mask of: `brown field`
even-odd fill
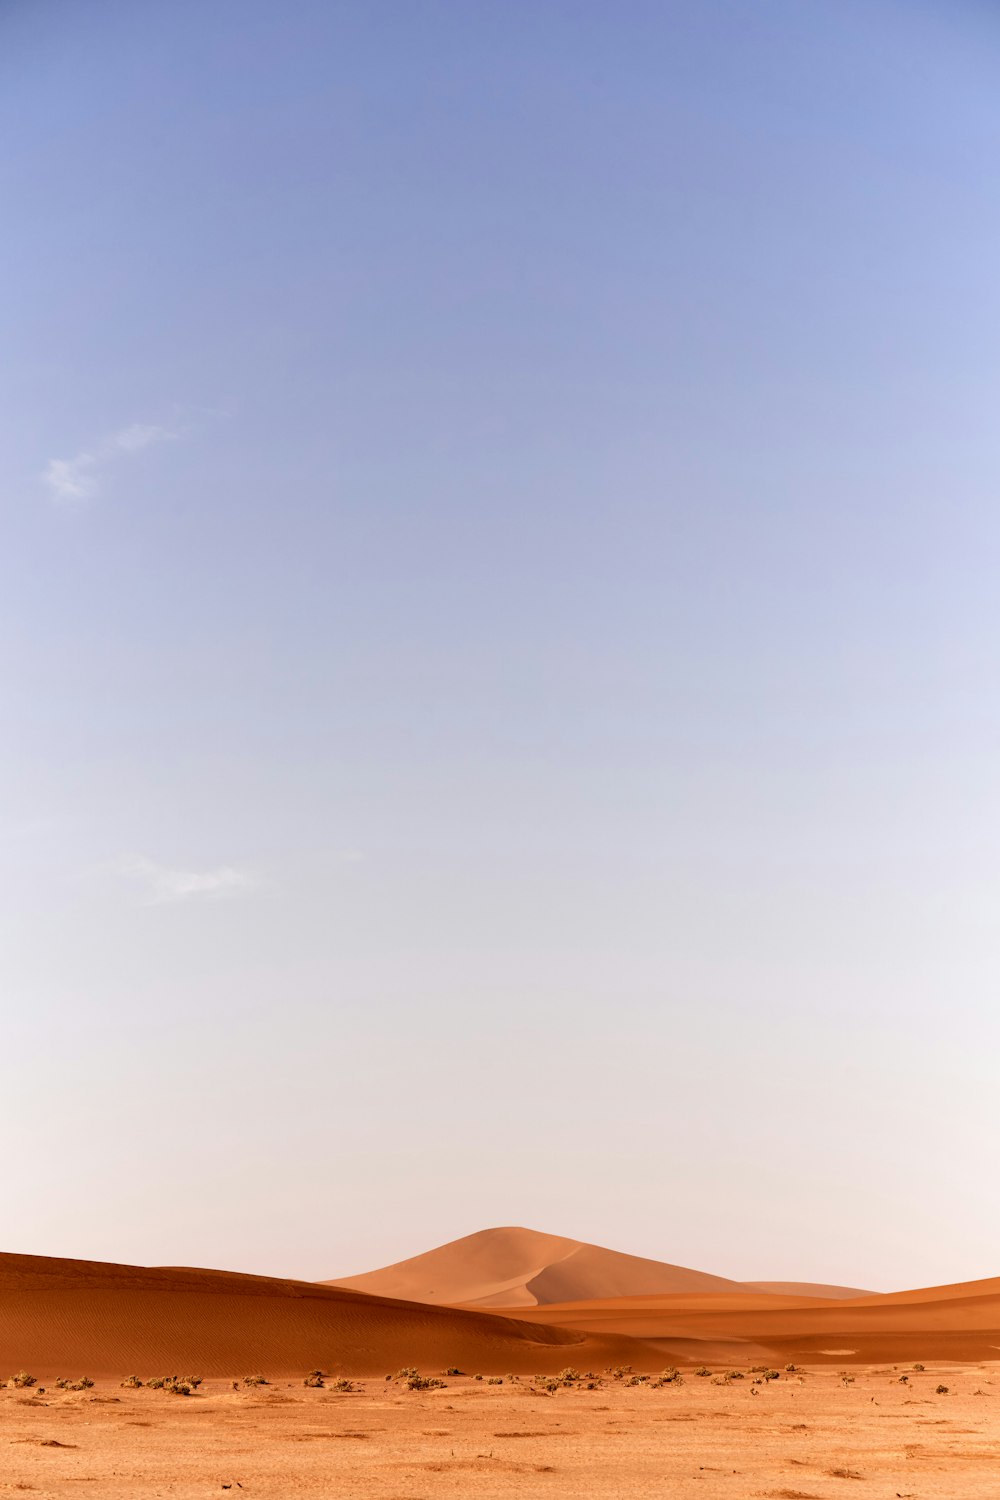
[[[267,1500],[338,1495],[396,1500],[436,1500],[439,1496],[606,1497],[667,1496],[695,1500],[762,1496],[780,1500],[836,1500],[853,1495],[941,1500],[996,1496],[1000,1489],[1000,1371],[994,1366],[937,1366],[899,1383],[900,1370],[855,1368],[849,1386],[832,1370],[809,1370],[755,1387],[749,1378],[723,1386],[689,1374],[682,1385],[626,1387],[613,1379],[594,1391],[560,1388],[554,1396],[533,1392],[524,1380],[491,1386],[464,1378],[448,1380],[446,1388],[423,1393],[369,1378],[352,1394],[304,1389],[299,1381],[236,1393],[217,1380],[184,1399],[145,1389],[130,1392],[103,1380],[87,1393],[0,1391],[0,1493],[51,1497],[169,1497],[186,1500],[227,1493]]]

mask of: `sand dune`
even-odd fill
[[[765,1359],[777,1365],[787,1362],[844,1364],[941,1360],[984,1361],[1000,1359],[1000,1278],[991,1280],[851,1300],[746,1292],[589,1299],[532,1309],[532,1320],[606,1336],[623,1335],[654,1345],[675,1360],[686,1359],[709,1362],[724,1358],[735,1364]],[[516,1309],[509,1316],[523,1316]]]
[[[382,1269],[322,1283],[425,1303],[505,1308],[522,1308],[594,1298],[714,1291],[766,1290],[832,1297],[867,1295],[855,1289],[795,1283],[743,1283],[693,1269],[618,1252],[584,1242],[519,1227],[485,1229]]]
[[[626,1357],[631,1344],[614,1334],[608,1339],[579,1330],[542,1327],[480,1312],[417,1305],[313,1284],[205,1270],[150,1268],[6,1254],[0,1256],[0,1377],[24,1366],[38,1376],[179,1373],[238,1376],[259,1371],[269,1375],[300,1374],[314,1367],[360,1374],[384,1374],[405,1365],[439,1371],[453,1365],[474,1372],[532,1372],[568,1363],[602,1366]],[[655,1350],[645,1354],[655,1364]]]

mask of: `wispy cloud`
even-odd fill
[[[189,870],[166,867],[144,857],[132,857],[119,862],[118,872],[135,882],[142,893],[144,904],[152,905],[178,902],[214,900],[251,894],[262,887],[260,878],[240,867],[225,865],[206,870]]]
[[[71,458],[54,458],[49,461],[41,476],[53,499],[62,504],[80,504],[91,499],[99,492],[102,473],[117,460],[125,456],[133,455],[154,444],[173,440],[181,436],[178,431],[151,424],[136,423],[117,430],[93,448],[81,451]]]

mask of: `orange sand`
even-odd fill
[[[188,1400],[100,1383],[87,1395],[0,1391],[0,1495],[25,1493],[49,1500],[86,1494],[106,1500],[164,1497],[193,1500],[212,1495],[268,1500],[341,1495],[364,1500],[429,1500],[516,1496],[520,1500],[630,1500],[669,1496],[673,1500],[839,1500],[847,1494],[934,1500],[985,1500],[1000,1493],[1000,1370],[991,1367],[932,1368],[900,1385],[898,1371],[859,1369],[846,1387],[834,1371],[791,1375],[757,1388],[747,1380],[722,1387],[690,1375],[682,1386],[626,1388],[613,1382],[594,1392],[561,1389],[553,1396],[529,1393],[523,1382],[494,1386],[457,1379],[436,1392],[409,1392],[377,1380],[346,1396],[295,1385],[240,1394],[214,1381]]]

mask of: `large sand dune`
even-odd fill
[[[521,1308],[598,1298],[698,1292],[760,1290],[843,1297],[861,1296],[858,1289],[823,1286],[743,1283],[690,1268],[622,1253],[584,1242],[519,1227],[502,1227],[480,1231],[390,1266],[323,1284],[426,1303],[505,1308]]]
[[[481,1312],[416,1305],[313,1284],[202,1270],[150,1268],[6,1254],[0,1256],[0,1378],[23,1366],[38,1376],[191,1373],[203,1375],[301,1374],[314,1367],[363,1374],[385,1374],[407,1364],[434,1371],[456,1366],[471,1371],[535,1372],[568,1363],[600,1366],[627,1357],[630,1341],[513,1320]],[[647,1360],[655,1363],[656,1352],[648,1349]]]

